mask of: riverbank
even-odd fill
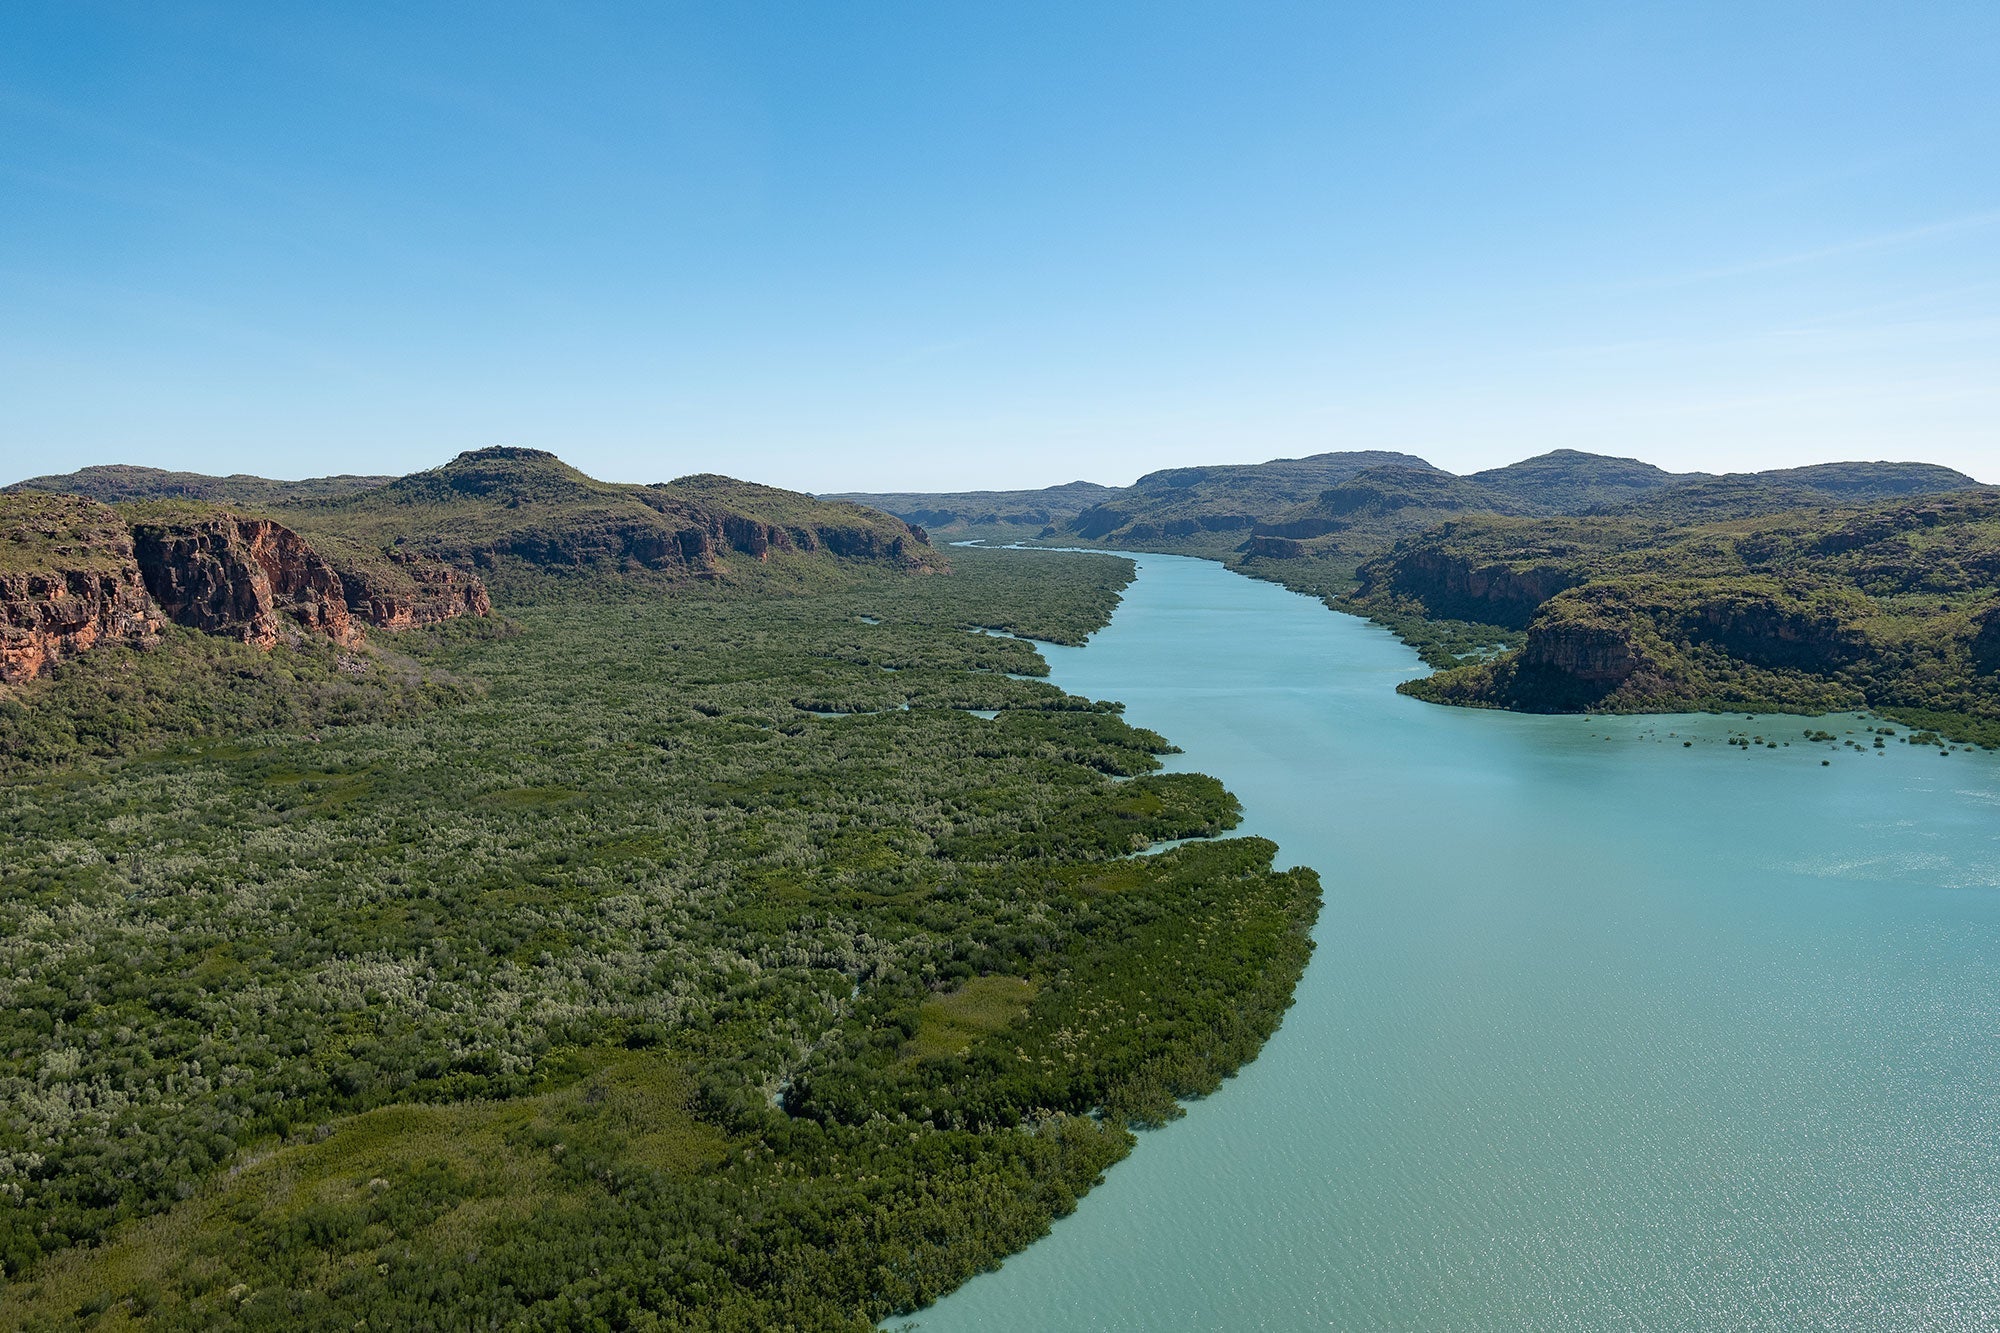
[[[1260,1056],[1178,1122],[1152,1134],[1044,1241],[914,1318],[923,1330],[1404,1327],[1606,1328],[1978,1327],[2000,1249],[1981,1220],[2000,1208],[2000,1139],[1987,1112],[2000,1088],[2000,769],[1989,755],[1874,744],[1863,719],[1724,715],[1554,717],[1436,708],[1394,693],[1415,660],[1388,632],[1207,562],[1139,555],[1141,572],[1108,626],[1081,649],[1045,648],[1054,682],[1074,693],[1123,701],[1130,722],[1169,734],[1185,749],[1169,765],[1217,775],[1244,801],[1244,831],[1277,841],[1280,863],[1319,867],[1327,899],[1294,1007]]]

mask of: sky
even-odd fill
[[[941,490],[1127,481],[1155,468],[1368,448],[1404,450],[1462,472],[1565,446],[1717,472],[1852,458],[1924,459],[2000,479],[2000,3],[1595,4],[939,3],[203,3],[10,0],[0,8],[0,481],[106,462],[285,477],[413,471],[491,443],[542,447],[607,480],[654,481],[709,470],[807,490]]]

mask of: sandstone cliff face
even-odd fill
[[[295,532],[270,520],[242,516],[219,510],[193,510],[140,518],[133,526],[133,546],[147,589],[163,611],[177,623],[268,648],[313,633],[347,646],[359,645],[363,637],[349,616],[345,591],[335,569]]]
[[[58,662],[103,643],[149,644],[161,634],[164,622],[148,596],[134,557],[130,535],[112,510],[96,502],[72,496],[0,497],[0,684],[18,684],[37,677]]]
[[[495,568],[507,557],[545,568],[585,567],[608,562],[671,573],[708,574],[733,553],[765,560],[771,551],[827,552],[846,557],[909,561],[928,548],[911,534],[887,535],[863,526],[787,526],[670,500],[648,498],[646,504],[669,522],[662,524],[624,520],[525,526],[468,550],[442,546],[436,552],[442,559],[466,561],[481,568]]]
[[[1580,582],[1577,574],[1556,564],[1541,564],[1520,568],[1504,563],[1477,563],[1464,556],[1425,545],[1393,554],[1363,569],[1362,596],[1387,592],[1418,601],[1435,617],[1467,620],[1519,629],[1527,627],[1536,610],[1551,598]]]
[[[1715,645],[1736,658],[1759,666],[1823,672],[1835,670],[1854,661],[1865,647],[1860,635],[1829,608],[1780,593],[1728,590],[1705,597],[1679,614],[1680,629],[1690,641]]]
[[[1528,667],[1555,671],[1573,679],[1595,685],[1622,683],[1648,664],[1625,628],[1614,624],[1559,621],[1545,623],[1538,621],[1530,626],[1520,660]]]
[[[1070,529],[1077,537],[1087,540],[1099,540],[1132,522],[1133,515],[1127,511],[1107,505],[1100,504],[1084,511],[1071,522]]]
[[[885,528],[877,514],[875,522],[820,519],[807,522],[770,521],[725,506],[741,502],[733,494],[740,491],[753,505],[760,493],[785,494],[728,479],[704,475],[681,479],[668,485],[643,488],[638,497],[648,506],[678,524],[681,562],[696,572],[706,572],[735,553],[765,561],[773,551],[808,553],[824,551],[843,558],[873,560],[920,568],[938,562],[924,528],[900,522]],[[852,506],[819,505],[821,510],[856,512]]]
[[[426,626],[465,615],[482,616],[491,613],[490,595],[481,580],[451,566],[393,549],[386,554],[386,565],[367,568],[343,566],[338,570],[341,589],[349,613],[375,627],[394,631]]]

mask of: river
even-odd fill
[[[2000,761],[1890,741],[1878,755],[1864,718],[1538,717],[1427,706],[1393,692],[1422,665],[1386,631],[1206,561],[1147,555],[1113,621],[1084,648],[1044,647],[1056,683],[1073,693],[1125,701],[1128,717],[1186,748],[1171,765],[1215,774],[1244,801],[1244,831],[1275,839],[1284,863],[1316,866],[1326,889],[1315,954],[1284,1024],[1256,1062],[1137,1148],[1048,1238],[910,1320],[927,1333],[1015,1330],[1360,1329],[1968,1329],[2000,1326]],[[1761,736],[1781,748],[1730,746],[1733,734]],[[1802,733],[1824,728],[1844,744],[1809,743]]]

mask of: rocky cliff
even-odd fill
[[[1712,646],[1741,661],[1768,668],[1832,674],[1857,661],[1866,649],[1866,640],[1856,626],[1869,612],[1857,597],[1805,586],[1787,586],[1764,580],[1746,580],[1740,583],[1724,583],[1664,602],[1661,615],[1678,613],[1677,631],[1693,644]]]
[[[477,578],[446,565],[393,551],[374,556],[359,548],[342,548],[340,567],[297,532],[273,520],[192,502],[156,502],[115,509],[88,498],[25,490],[0,495],[0,683],[16,684],[35,678],[57,662],[102,643],[152,644],[170,622],[267,648],[316,636],[352,648],[363,643],[362,622],[394,630],[491,610],[486,590]]]
[[[111,508],[81,497],[25,494],[0,496],[0,684],[17,684],[37,677],[58,662],[102,643],[149,644],[162,633],[163,619],[149,597],[136,561],[129,531]]]
[[[694,578],[725,577],[743,561],[854,562],[925,574],[948,568],[921,528],[867,507],[704,474],[655,485],[606,483],[586,476],[542,450],[495,448],[472,451],[439,468],[379,484],[373,478],[331,478],[309,483],[277,483],[111,468],[25,482],[0,495],[0,517],[15,516],[15,538],[0,555],[0,680],[23,680],[109,636],[137,642],[170,622],[266,648],[316,638],[358,648],[365,624],[395,631],[492,610],[481,570],[495,570],[529,588],[552,573],[615,577],[650,572]],[[66,481],[166,496],[109,507],[93,500],[43,489]],[[287,490],[263,513],[192,496],[253,488],[251,483]]]
[[[923,527],[858,503],[828,500],[714,474],[696,474],[644,489],[654,496],[671,496],[719,519],[718,557],[730,550],[763,559],[773,550],[806,553],[823,551],[840,558],[884,563],[920,572],[944,568]]]
[[[1430,617],[1474,621],[1517,629],[1526,627],[1539,607],[1557,594],[1581,582],[1584,575],[1567,561],[1572,552],[1558,546],[1525,546],[1509,552],[1508,560],[1485,559],[1453,548],[1456,525],[1447,524],[1422,537],[1401,543],[1389,554],[1361,567],[1358,597],[1412,603]]]
[[[2000,746],[2000,489],[1976,488],[1844,508],[1819,505],[1779,514],[1679,523],[1636,512],[1553,519],[1470,518],[1412,537],[1364,569],[1363,598],[1383,613],[1424,612],[1516,626],[1527,610],[1523,647],[1490,662],[1444,663],[1438,675],[1408,686],[1422,698],[1544,711],[1589,708],[1634,710],[1738,708],[1811,711],[1866,706]],[[1529,599],[1567,582],[1537,607]],[[1909,484],[1935,480],[1921,472]]]
[[[1529,668],[1556,673],[1578,682],[1594,685],[1619,684],[1638,672],[1648,662],[1636,644],[1629,626],[1605,622],[1591,622],[1550,618],[1531,625],[1520,658]]]
[[[485,616],[492,610],[488,591],[477,577],[448,565],[391,547],[380,559],[344,559],[339,551],[333,553],[349,613],[375,627],[394,631],[420,627],[463,616]]]
[[[350,617],[342,581],[331,564],[294,531],[271,520],[246,516],[207,506],[171,503],[136,507],[132,513],[133,548],[148,591],[167,616],[179,624],[267,647],[313,633],[347,646],[359,645],[362,635]]]

